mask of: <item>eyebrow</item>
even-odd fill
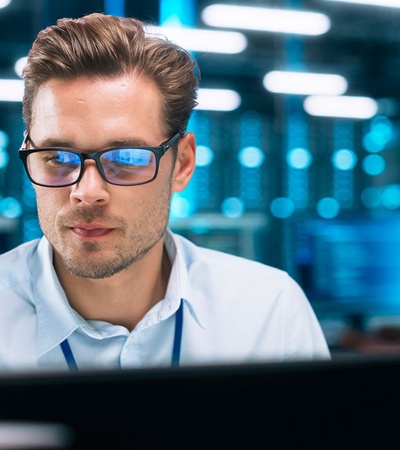
[[[33,148],[53,148],[78,149],[75,145],[73,141],[59,139],[49,138],[42,140],[39,145],[35,142],[29,136],[29,142],[32,144]],[[127,140],[116,140],[108,142],[106,147],[95,149],[95,151],[100,151],[104,149],[112,148],[125,147],[135,146],[140,147],[155,147],[150,145],[146,142],[140,139],[133,139]],[[88,149],[84,149],[84,151],[89,151]]]

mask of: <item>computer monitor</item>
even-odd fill
[[[5,424],[51,424],[69,429],[71,439],[68,445],[60,448],[81,449],[158,449],[165,448],[197,449],[329,448],[334,444],[346,448],[370,445],[374,436],[380,438],[380,446],[390,438],[398,440],[397,408],[399,404],[400,355],[341,358],[336,360],[195,367],[185,367],[174,369],[148,369],[95,372],[31,374],[12,374],[0,376],[0,427]]]
[[[320,317],[344,315],[368,316],[381,315],[400,315],[400,214],[375,216],[375,217],[358,214],[339,219],[325,220],[310,220],[298,224],[295,242],[295,259],[298,272],[296,276]]]

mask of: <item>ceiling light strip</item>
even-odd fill
[[[367,5],[386,7],[400,8],[400,0],[325,0],[323,1],[337,2],[350,3],[354,4]]]
[[[233,54],[242,52],[247,46],[247,39],[244,34],[234,31],[203,30],[194,28],[183,27],[179,26],[175,27],[165,26],[147,26],[147,32],[153,34],[157,34],[172,41],[177,44],[190,51],[196,51],[220,53]]]
[[[340,95],[346,92],[348,85],[347,81],[343,76],[334,74],[315,73],[307,72],[283,71],[271,71],[264,76],[263,81],[264,87],[269,91],[275,93],[306,95]]]
[[[318,35],[326,33],[330,28],[331,22],[328,16],[322,13],[284,9],[266,8],[219,4],[213,4],[203,9],[201,15],[202,19],[207,25],[212,26],[234,28],[252,30],[276,32],[309,35]]]
[[[307,113],[314,116],[335,117],[354,119],[370,119],[378,113],[378,104],[374,99],[367,97],[345,96],[309,96],[304,100],[303,105],[304,108]]]

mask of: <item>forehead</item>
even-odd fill
[[[30,134],[37,142],[50,137],[77,141],[77,145],[87,148],[89,140],[97,147],[100,143],[93,143],[96,139],[100,141],[110,135],[126,138],[133,137],[148,140],[151,136],[158,143],[163,140],[165,133],[162,117],[162,98],[160,90],[154,82],[146,77],[133,74],[111,79],[82,77],[71,80],[52,79],[43,84],[38,90],[36,97],[33,103],[33,113]]]

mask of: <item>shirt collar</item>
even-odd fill
[[[71,308],[53,267],[53,253],[51,245],[46,238],[42,237],[37,248],[36,258],[32,259],[32,265],[31,270],[33,282],[32,286],[34,302],[36,308],[38,324],[38,353],[39,357],[58,345],[78,328],[85,329],[86,333],[93,335],[90,325]],[[165,247],[172,264],[170,277],[167,288],[165,299],[146,315],[140,323],[140,328],[144,328],[165,319],[175,313],[182,299],[195,323],[203,329],[198,310],[195,304],[195,297],[190,284],[187,265],[184,256],[184,252],[171,231],[167,230],[165,237]]]
[[[38,355],[39,357],[45,353],[58,345],[71,334],[74,330],[82,325],[81,320],[75,313],[68,302],[63,289],[58,279],[53,266],[53,254],[51,245],[44,236],[40,241],[37,249],[36,258],[32,258],[32,265],[31,269],[33,282],[32,291],[37,314],[38,326]]]
[[[171,310],[175,313],[179,306],[180,300],[184,301],[191,315],[197,324],[202,327],[201,321],[195,305],[195,297],[189,280],[189,276],[183,250],[175,238],[171,230],[167,230],[165,236],[164,244],[172,265],[172,267],[165,298],[162,304],[162,308],[160,312],[162,315],[162,319],[167,317],[172,314],[168,311]]]

